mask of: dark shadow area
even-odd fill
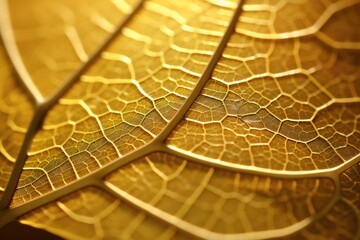
[[[3,240],[28,240],[32,239],[41,240],[61,240],[63,239],[50,233],[46,231],[22,224],[18,222],[11,222],[0,229],[0,239]]]

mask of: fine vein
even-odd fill
[[[36,199],[30,201],[7,212],[6,209],[9,205],[16,188],[19,177],[27,156],[27,151],[30,141],[25,141],[23,146],[24,150],[20,152],[19,156],[7,188],[0,204],[0,211],[3,210],[2,215],[6,214],[8,216],[4,222],[0,222],[0,226],[5,224],[15,218],[47,203],[87,185],[91,185],[91,179],[101,179],[110,172],[115,170],[123,165],[153,152],[165,149],[164,142],[166,138],[182,119],[203,88],[213,71],[234,30],[242,8],[242,1],[240,1],[224,34],[215,52],[194,89],[189,96],[180,109],[177,115],[170,121],[168,125],[153,142],[121,158],[116,160],[104,167],[62,188],[56,189],[49,193]],[[134,10],[132,14],[119,25],[117,29],[103,45],[98,50],[69,80],[61,89],[42,105],[44,109],[43,112],[39,111],[36,112],[34,119],[41,113],[41,117],[34,123],[32,128],[37,129],[27,138],[31,140],[40,124],[47,110],[58,101],[58,100],[72,85],[78,78],[96,58],[101,52],[112,40],[115,36],[123,27],[141,6],[143,1],[141,1]]]
[[[0,203],[0,211],[7,209],[12,199],[14,193],[24,165],[27,158],[27,152],[30,146],[32,140],[37,131],[41,126],[44,117],[49,109],[60,99],[62,95],[68,91],[71,87],[79,78],[91,65],[120,32],[141,7],[144,1],[140,0],[134,8],[132,12],[118,24],[115,30],[93,54],[89,57],[88,61],[83,64],[66,82],[60,89],[47,99],[45,100],[36,93],[37,89],[33,84],[26,70],[15,68],[28,90],[31,92],[36,104],[35,113],[29,127],[29,129],[25,136],[23,143],[8,183]],[[16,60],[13,64],[17,66],[19,62],[23,65],[20,59],[16,58],[18,52],[15,45],[8,46],[9,54],[13,55]],[[0,23],[1,29],[6,29],[5,23],[10,24],[9,19],[5,22],[2,16]],[[0,0],[3,6],[6,4],[6,0]],[[9,36],[9,33],[4,34]]]

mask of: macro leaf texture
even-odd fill
[[[109,0],[103,1],[73,0],[0,0],[0,151],[0,227],[15,221],[46,231],[65,239],[263,239],[360,239],[360,0],[354,0],[170,0]]]

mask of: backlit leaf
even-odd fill
[[[17,158],[30,121],[33,114],[33,105],[24,90],[19,86],[15,79],[15,74],[9,62],[3,47],[4,46],[0,45],[0,79],[1,77],[0,86],[0,122],[1,120],[0,129],[0,196],[2,195],[8,181],[15,162]]]
[[[112,1],[99,1],[95,2],[87,0],[74,1],[66,0],[52,2],[41,0],[30,1],[18,0],[13,1],[8,1],[8,12],[12,28],[7,30],[13,32],[13,39],[16,44],[17,50],[34,84],[41,94],[46,97],[58,89],[82,63],[86,62],[93,53],[106,38],[110,34],[114,32],[116,24],[123,21],[124,17],[131,12],[136,2],[135,0]]]
[[[305,0],[227,0],[145,1],[125,0],[89,1],[1,0],[0,25],[3,42],[0,46],[0,192],[0,227],[14,220],[47,231],[67,239],[294,239],[360,239],[360,56],[360,0],[321,1]]]

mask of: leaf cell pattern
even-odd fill
[[[35,0],[31,2],[1,0],[0,28],[4,46],[0,44],[0,119],[3,123],[0,129],[0,227],[14,220],[50,232],[66,239],[330,239],[360,239],[360,76],[359,65],[360,35],[358,31],[360,0],[260,0],[224,1],[210,0],[168,1],[164,0],[54,1]]]
[[[55,203],[50,204],[23,217],[20,222],[33,224],[33,222],[38,222],[38,227],[42,227],[46,226],[66,238],[71,239],[170,239],[187,239],[185,234],[176,232],[174,227],[154,221],[154,217],[148,215],[136,209],[129,204],[113,197],[105,192],[92,187],[81,190],[61,199]],[[83,229],[83,232],[63,232],[59,230],[69,228],[69,224],[78,229]]]
[[[182,220],[196,226],[194,229],[204,227],[211,232],[216,232],[226,234],[233,234],[242,233],[246,236],[254,232],[260,232],[270,230],[286,228],[314,215],[333,198],[335,188],[333,182],[329,179],[280,179],[236,173],[203,166],[164,154],[153,154],[126,166],[111,174],[107,180],[110,185],[121,195],[128,195]],[[260,215],[266,216],[266,218],[258,219]],[[239,234],[234,239],[243,237]],[[225,235],[219,238],[226,238]]]
[[[13,205],[19,204],[71,182],[148,143],[156,137],[176,113],[196,83],[196,77],[201,74],[226,28],[221,23],[227,23],[231,15],[227,9],[223,10],[222,21],[211,23],[211,18],[219,7],[207,3],[192,1],[188,4],[163,1],[153,1],[145,3],[144,7],[133,20],[104,52],[101,56],[62,99],[50,110],[45,119],[42,128],[34,138],[14,199]],[[172,14],[172,20],[167,16],[171,8],[177,15]],[[196,18],[201,10],[204,15],[204,20]],[[188,12],[188,6],[195,10]],[[68,113],[59,116],[59,112]],[[205,19],[210,23],[205,25]]]
[[[18,86],[18,83],[15,78],[15,74],[9,62],[3,47],[0,43],[0,120],[1,124],[0,125],[0,196],[2,195],[8,181],[21,147],[21,143],[22,143],[33,113],[33,105],[24,90]]]
[[[342,194],[353,207],[359,211],[360,207],[360,196],[359,198],[360,190],[359,182],[360,174],[360,164],[358,164],[346,170],[345,172],[341,174],[340,179]]]
[[[296,26],[297,21],[292,22],[291,17],[287,22],[290,26],[283,24],[281,30],[268,31],[253,26],[252,31],[244,30],[251,17],[240,17],[235,33],[230,40],[211,78],[185,118],[169,138],[168,143],[172,148],[191,153],[195,155],[238,165],[246,165],[260,168],[293,171],[301,171],[333,168],[341,165],[348,161],[358,157],[360,153],[359,102],[360,91],[359,86],[358,53],[341,50],[326,44],[310,31],[296,37],[296,33],[315,28],[324,35],[330,29],[336,29],[340,21],[351,30],[359,16],[356,12],[360,5],[355,2],[330,3],[317,19],[328,19],[323,30],[319,23],[313,23],[312,27]],[[272,21],[256,24],[274,24],[293,12],[301,9],[303,5],[288,4],[284,6],[280,4],[278,8],[282,9],[277,15],[273,14]],[[256,3],[244,6],[245,12],[247,8],[253,17],[262,16],[262,10],[267,5],[261,6],[257,12]],[[357,40],[353,33],[343,35],[344,43],[353,40]],[[336,21],[326,12],[332,12],[339,18],[340,13],[348,18]],[[307,7],[316,8],[318,1],[310,1]]]

